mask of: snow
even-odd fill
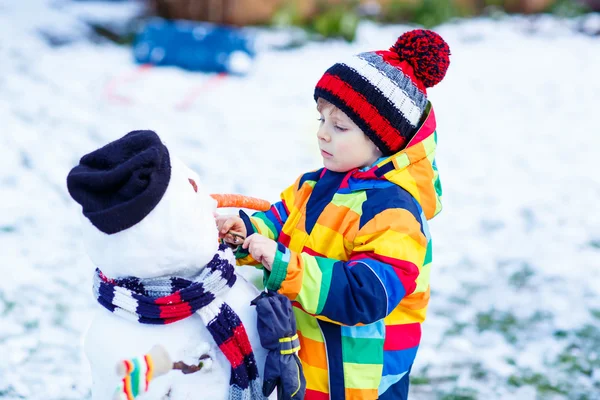
[[[595,115],[600,99],[600,40],[577,31],[579,26],[596,29],[598,15],[585,20],[561,20],[546,16],[534,19],[519,17],[458,21],[435,28],[452,47],[451,67],[443,82],[428,91],[438,119],[439,148],[437,160],[444,190],[444,211],[430,223],[434,242],[431,301],[423,337],[412,376],[420,379],[410,387],[416,399],[430,399],[453,393],[476,398],[568,398],[600,396],[597,349],[600,332],[600,179],[596,173],[598,150]],[[0,399],[88,399],[91,375],[82,352],[81,338],[96,307],[91,290],[91,265],[80,242],[79,207],[67,194],[65,180],[68,172],[84,154],[135,129],[155,129],[215,193],[239,192],[272,200],[303,171],[320,167],[315,135],[317,115],[311,93],[318,78],[333,63],[349,54],[389,47],[409,27],[362,24],[355,44],[333,41],[311,44],[289,51],[262,51],[248,76],[217,79],[213,75],[184,72],[175,68],[138,69],[130,48],[90,39],[89,21],[124,21],[140,13],[140,5],[129,2],[83,2],[32,0],[26,2],[0,1],[0,193],[0,386]],[[547,391],[529,375],[537,373],[556,389]],[[577,365],[557,360],[566,351]],[[589,363],[594,374],[577,372]],[[266,32],[264,41],[278,41]]]

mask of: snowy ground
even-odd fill
[[[476,20],[438,27],[454,54],[446,80],[428,92],[438,115],[439,149],[438,163],[444,188],[444,212],[431,223],[435,246],[430,310],[412,381],[412,392],[415,399],[532,399],[539,398],[600,399],[600,179],[596,173],[599,141],[594,116],[600,102],[600,39],[575,33],[568,22],[545,18],[533,22],[516,18],[500,21]],[[79,345],[95,305],[91,293],[91,266],[79,242],[78,207],[68,196],[64,178],[80,156],[134,129],[152,128],[199,173],[214,192],[239,192],[276,200],[278,193],[302,171],[320,166],[314,133],[317,124],[311,92],[318,78],[329,65],[350,53],[387,47],[408,27],[362,25],[356,43],[312,44],[296,50],[262,53],[249,77],[211,81],[211,77],[168,68],[136,73],[130,48],[95,42],[78,35],[85,30],[80,18],[110,14],[113,19],[132,14],[135,7],[78,4],[44,0],[0,1],[0,273],[0,399],[86,399],[89,394],[89,373]],[[40,13],[25,13],[33,7]]]

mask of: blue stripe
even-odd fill
[[[387,296],[380,280],[372,270],[363,263],[355,263],[351,268],[340,261],[333,265],[333,271],[327,299],[320,314],[330,319],[346,325],[355,325],[359,323],[368,324],[380,320],[386,316],[387,304],[382,300]]]
[[[395,169],[395,167],[393,161],[389,161],[389,162],[385,164],[376,170],[375,173],[376,176],[381,177],[385,175],[387,173]]]
[[[380,339],[385,339],[385,322],[381,320],[374,323],[366,325],[360,326],[342,326],[342,336],[347,337],[359,338]]]
[[[251,222],[250,218],[247,214],[247,213],[242,210],[239,211],[239,216],[242,220],[244,223],[246,230],[246,237],[247,237],[255,233],[256,233],[256,231],[253,226]],[[241,245],[240,248],[241,250]]]
[[[323,169],[323,168],[320,169],[316,171],[310,172],[309,172],[305,174],[301,177],[299,181],[298,188],[297,187],[298,191],[306,181],[318,181]]]
[[[402,350],[390,351],[389,350],[384,352],[384,363],[382,375],[396,375],[400,374],[409,370],[414,361],[419,346],[415,346],[415,347],[407,349]]]
[[[381,281],[385,288],[387,296],[387,310],[386,315],[390,312],[395,309],[406,293],[403,285],[395,271],[394,267],[388,264],[372,259],[362,259],[355,262],[360,263],[364,263],[369,266]]]
[[[409,391],[409,384],[410,368],[399,380],[392,384],[393,379],[391,379],[384,377],[382,379],[382,384],[379,389],[379,400],[407,400]],[[386,385],[387,387],[382,386]]]
[[[324,336],[328,361],[328,366],[330,393],[329,395],[330,399],[345,399],[345,384],[343,370],[343,361],[341,339],[341,327],[338,325],[319,320],[318,321],[319,325]]]
[[[373,189],[387,188],[393,186],[398,186],[390,181],[384,180],[370,179],[366,179],[351,177],[348,181],[349,188],[348,192],[353,192],[362,190]],[[342,193],[341,189],[339,192]]]
[[[286,208],[284,205],[283,201],[279,201],[273,205],[276,211],[284,224],[287,221],[288,215]]]
[[[326,170],[324,175],[316,183],[306,205],[306,213],[305,230],[308,235],[310,235],[316,223],[318,218],[323,212],[326,206],[330,204],[333,197],[335,195],[347,173],[340,173]]]
[[[367,200],[362,205],[362,214],[360,220],[359,229],[361,229],[366,223],[370,221],[378,214],[389,209],[404,209],[410,212],[419,223],[421,223],[420,213],[415,204],[413,196],[408,192],[402,188],[394,185],[394,186],[373,191],[367,191]]]
[[[239,325],[241,325],[239,318],[231,308],[224,303],[221,307],[220,311],[214,319],[208,323],[207,327],[218,347],[226,341],[233,338],[233,329]]]

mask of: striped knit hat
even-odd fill
[[[344,112],[377,145],[384,155],[391,155],[404,148],[417,131],[422,116],[428,103],[426,89],[435,85],[443,79],[449,65],[450,46],[437,34],[429,30],[418,29],[404,33],[390,49],[363,53],[353,56],[346,62],[337,63],[327,70],[316,86],[314,94],[315,101],[321,98],[329,102]]]

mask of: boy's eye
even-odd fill
[[[320,116],[317,120],[322,123],[326,120],[321,116],[321,118]]]
[[[343,132],[347,131],[347,129],[339,126],[337,125],[335,125],[335,128],[340,131]]]

